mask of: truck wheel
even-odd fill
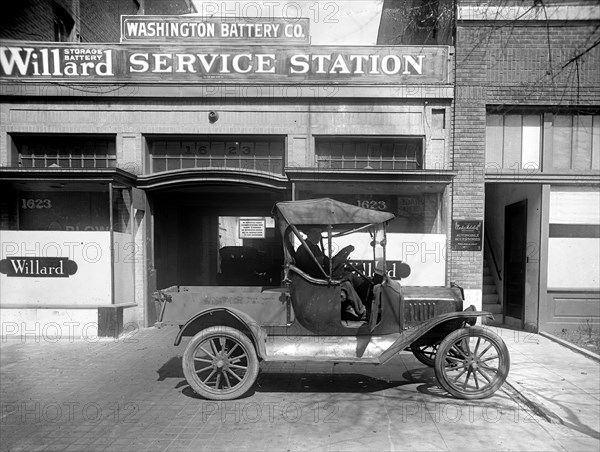
[[[410,348],[414,356],[422,363],[430,367],[434,367],[435,359],[439,345],[439,343],[434,343],[436,344],[416,345],[412,344]]]
[[[466,328],[461,328],[449,334],[440,344],[435,359],[435,374],[440,385],[453,396],[462,399],[479,399],[488,397],[495,393],[502,385],[506,379],[510,366],[510,359],[507,347],[504,342],[498,335],[487,329],[477,326]]]
[[[185,350],[182,362],[184,374],[188,383],[200,396],[212,400],[229,400],[237,398],[246,393],[253,385],[258,374],[259,364],[255,349],[249,338],[242,332],[234,328],[223,326],[214,326],[201,331],[192,338]]]

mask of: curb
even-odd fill
[[[589,358],[600,362],[600,355],[580,347],[576,345],[564,340],[557,337],[549,333],[540,331],[538,334],[555,342],[568,348]]]
[[[531,409],[534,414],[539,416],[550,423],[563,425],[564,421],[555,413],[546,407],[531,393],[523,388],[520,384],[515,382],[508,378],[507,377],[505,384],[512,390],[510,395],[519,402]]]

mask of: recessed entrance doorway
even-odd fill
[[[243,184],[214,184],[157,191],[151,194],[154,222],[154,266],[156,270],[156,286],[160,289],[176,285],[185,286],[280,286],[283,260],[283,249],[271,213],[274,203],[285,200],[285,190],[275,191]]]

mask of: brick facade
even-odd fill
[[[134,15],[138,13],[138,8],[133,0],[99,0],[101,1],[80,0],[80,28],[81,42],[120,42],[120,15]]]
[[[486,225],[500,261],[499,272],[503,271],[504,222],[505,206],[523,200],[528,200],[528,216],[527,253],[544,247],[548,239],[539,229],[544,220],[540,219],[542,184],[523,186],[518,182],[531,182],[513,176],[524,169],[520,154],[504,165],[487,162],[503,184],[490,185],[486,177],[486,115],[492,113],[498,115],[523,112],[533,115],[556,114],[574,115],[585,114],[591,125],[591,114],[597,115],[600,108],[600,18],[595,1],[542,3],[457,1],[455,102],[454,117],[454,169],[460,172],[453,185],[453,219],[468,218],[484,220],[484,207],[489,201],[488,213],[494,212],[496,218],[486,218]],[[540,313],[545,307],[545,268],[549,263],[533,255],[527,258],[525,306],[520,326],[536,328],[542,322]],[[450,277],[467,276],[469,288],[482,287],[483,253],[452,252],[449,264]],[[555,170],[551,164],[552,137],[547,134],[548,120],[541,127],[545,137],[540,137],[540,163],[531,171],[543,184],[545,175]],[[570,183],[577,178],[576,166],[546,183]],[[521,153],[521,129],[505,129],[503,133],[508,135]],[[503,283],[500,277],[496,282],[502,301]],[[485,200],[486,185],[491,196],[490,201]],[[511,195],[501,199],[496,194],[500,192]],[[554,313],[554,306],[547,308]]]
[[[508,27],[482,27],[479,32],[487,35],[487,104],[547,105],[562,106],[596,106],[600,104],[600,46],[587,51],[600,37],[597,25],[576,23],[568,24],[557,23],[537,24],[524,23]]]
[[[120,42],[120,15],[152,14],[156,15],[165,14],[171,15],[192,13],[195,9],[190,0],[151,1],[153,0],[21,0],[13,2],[6,2],[3,6],[3,12],[0,18],[0,39],[7,39],[50,42],[55,41],[55,33],[56,7],[63,10],[74,23],[74,29],[70,41],[76,42],[101,43]]]
[[[463,42],[473,42],[479,38],[478,34],[467,30],[458,30],[456,52],[456,76],[454,113],[452,167],[458,174],[453,183],[452,202],[452,220],[484,220],[484,201],[485,131],[485,113],[484,92],[486,68],[485,52],[480,48],[473,49],[459,44]],[[459,282],[467,289],[481,290],[481,285],[483,256],[481,252],[471,251],[454,251],[449,254],[449,279]]]
[[[45,0],[23,0],[18,2],[6,2],[3,6],[3,13],[0,17],[0,39],[13,39],[41,41],[54,41],[54,14],[52,8],[52,2]]]

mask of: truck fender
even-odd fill
[[[476,323],[477,317],[484,317],[493,319],[493,315],[485,311],[476,311],[474,305],[461,312],[455,312],[443,314],[424,323],[418,327],[407,331],[403,334],[386,350],[380,355],[379,360],[381,364],[387,362],[397,353],[401,351],[406,347],[435,327],[445,322],[457,319],[464,320],[467,324],[472,326]]]
[[[175,340],[174,345],[179,345],[183,336],[193,336],[202,330],[214,326],[227,326],[235,328],[241,331],[248,336],[255,346],[259,359],[263,359],[266,355],[266,345],[267,333],[254,319],[247,314],[236,309],[224,307],[217,307],[213,308],[209,308],[200,312],[188,320],[180,329]]]

